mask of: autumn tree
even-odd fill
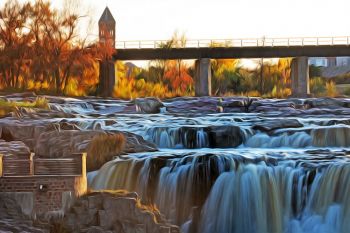
[[[154,60],[150,61],[149,65],[150,79],[154,82],[163,82],[165,75],[166,70],[169,63],[169,60],[163,59],[156,59],[158,60]],[[174,38],[173,38],[169,40],[168,41],[159,43],[157,46],[158,47],[161,49],[166,50],[170,49],[174,47]]]
[[[62,10],[58,10],[52,7],[49,2],[41,0],[21,4],[17,1],[8,0],[0,11],[0,66],[1,84],[2,88],[31,88],[36,87],[39,83],[39,88],[47,87],[48,89],[53,90],[58,94],[64,93],[68,84],[73,82],[79,85],[96,85],[97,81],[98,73],[96,64],[99,59],[106,56],[105,49],[98,44],[88,44],[87,39],[79,36],[79,30],[78,26],[82,18],[88,16],[79,14],[77,1],[69,0],[64,1],[65,4]]]
[[[212,75],[212,86],[215,95],[220,95],[224,94],[228,92],[238,91],[240,87],[240,82],[243,81],[240,76],[239,71],[240,67],[239,66],[239,60],[237,59],[214,59],[211,61]]]
[[[0,71],[2,78],[2,85],[9,87],[15,88],[19,86],[19,79],[22,71],[27,64],[27,62],[30,52],[29,44],[32,40],[31,33],[28,32],[26,25],[29,19],[29,11],[30,5],[28,4],[21,5],[17,0],[6,2],[4,6],[0,11]]]
[[[193,89],[193,85],[194,83],[193,79],[188,73],[188,68],[183,64],[179,65],[179,61],[177,60],[173,60],[168,63],[167,70],[165,73],[164,78],[167,81],[169,89],[174,91],[178,91],[181,93],[189,92]]]

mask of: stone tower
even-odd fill
[[[100,96],[107,97],[112,97],[113,95],[115,85],[116,81],[115,66],[115,62],[112,57],[110,60],[109,58],[100,61],[99,89],[98,91]],[[108,7],[106,7],[98,23],[99,27],[99,41],[102,43],[107,43],[115,49],[116,29],[116,22],[110,11]]]
[[[100,42],[104,42],[102,43],[109,42],[115,49],[115,41],[116,37],[115,33],[116,29],[116,22],[108,7],[106,7],[98,23],[99,27],[99,38]]]

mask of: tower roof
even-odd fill
[[[106,7],[100,19],[99,18],[99,22],[112,22],[116,23],[116,22],[111,12],[108,7]]]

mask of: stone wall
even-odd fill
[[[59,211],[67,208],[69,205],[69,201],[85,193],[87,188],[86,177],[69,177],[67,176],[63,177],[35,176],[30,177],[6,177],[0,178],[0,193],[32,193],[33,203],[33,207],[32,214],[41,215],[53,211]]]
[[[26,194],[26,199],[21,204],[21,200],[17,200],[22,209],[26,209],[26,215],[36,216],[39,215],[46,215],[51,212],[62,212],[67,209],[75,198],[84,195],[87,191],[86,162],[86,154],[82,153],[80,156],[74,155],[72,159],[47,159],[33,160],[32,157],[24,156],[24,159],[18,160],[15,156],[0,158],[0,167],[3,172],[0,172],[0,195],[8,195],[17,196],[22,194]],[[30,161],[30,172],[25,173],[21,172],[22,168],[21,164]],[[25,202],[32,203],[31,211],[24,207]],[[13,172],[6,172],[11,170]],[[11,159],[13,157],[16,159]]]

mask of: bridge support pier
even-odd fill
[[[211,96],[211,66],[210,59],[208,58],[202,58],[200,59],[195,61],[195,75],[194,79],[195,83],[195,96]]]
[[[308,97],[310,93],[309,80],[309,74],[308,57],[295,57],[297,58],[293,58],[291,65],[291,79],[292,97],[303,98],[304,98]]]
[[[113,95],[115,83],[116,76],[115,67],[115,62],[112,60],[103,60],[105,61],[100,61],[99,68],[99,87],[98,94],[103,97],[112,97]]]

